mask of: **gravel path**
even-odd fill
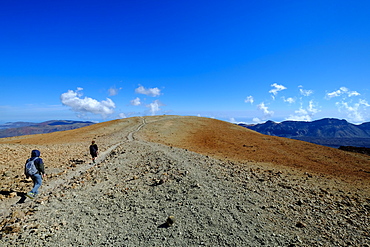
[[[1,234],[0,245],[11,246],[187,246],[369,246],[369,220],[370,200],[354,193],[349,193],[333,187],[329,189],[317,184],[320,178],[308,174],[294,175],[285,171],[260,169],[257,163],[239,164],[219,160],[182,149],[136,139],[134,134],[146,124],[144,120],[134,131],[127,134],[127,139],[112,146],[99,156],[97,165],[83,164],[72,172],[49,184],[45,183],[40,197],[36,200],[14,205]],[[173,216],[174,224],[165,223],[169,216]]]

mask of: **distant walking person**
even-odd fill
[[[95,159],[97,158],[98,154],[98,147],[96,143],[94,142],[96,141],[92,141],[92,145],[91,143],[89,150],[90,148],[90,155],[91,153],[93,163],[95,163]]]
[[[38,194],[38,190],[42,184],[43,177],[45,177],[45,170],[43,161],[40,157],[40,151],[38,150],[32,150],[31,154],[31,158],[30,158],[26,161],[25,168],[25,174],[27,178],[31,178],[34,184],[34,185],[31,191],[25,195],[31,199],[34,199],[37,195]]]

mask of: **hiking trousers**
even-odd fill
[[[36,194],[38,194],[38,190],[42,183],[42,175],[38,174],[34,174],[36,175],[32,175],[31,177],[33,181],[34,185],[33,189],[29,192]]]

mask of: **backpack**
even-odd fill
[[[29,176],[31,176],[37,173],[38,173],[38,171],[34,163],[35,160],[39,158],[37,156],[36,158],[32,160],[30,158],[27,162],[25,166],[26,174]]]

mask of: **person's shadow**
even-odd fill
[[[20,200],[16,203],[19,204],[24,203],[27,197],[26,198],[26,193],[22,192],[17,192],[17,196],[21,197],[20,198]]]
[[[19,201],[16,204],[24,203],[27,197],[26,198],[26,193],[22,192],[16,192],[18,197],[20,197]],[[11,194],[9,193],[13,193],[10,191],[6,191],[2,190],[4,191],[0,191],[0,194],[5,196],[9,196]]]

